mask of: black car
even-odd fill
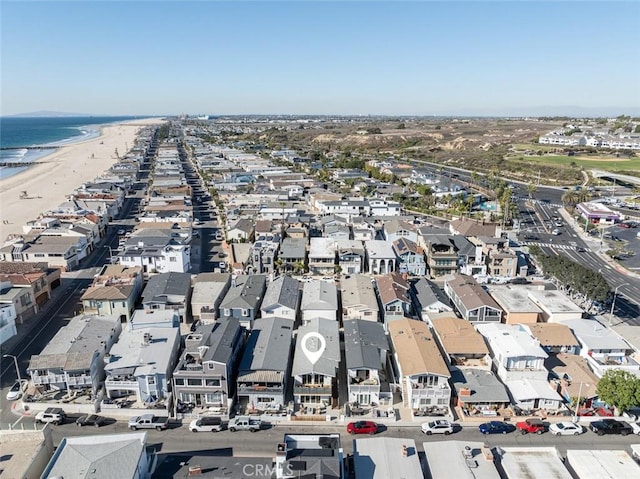
[[[612,419],[603,419],[601,420],[592,422],[590,427],[593,432],[600,436],[607,434],[619,434],[625,436],[633,432],[633,430],[631,426],[625,422]]]
[[[84,415],[79,417],[76,421],[76,425],[80,427],[85,426],[92,426],[99,427],[107,423],[107,418],[99,415],[92,414],[90,415]]]
[[[516,277],[509,280],[509,283],[514,284],[530,284],[530,281],[528,280],[524,277]]]

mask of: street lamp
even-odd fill
[[[109,250],[109,254],[110,262],[112,265],[113,261],[113,258],[112,249],[109,245],[105,245],[104,248],[108,248]]]
[[[18,363],[17,358],[15,355],[8,354],[4,354],[3,357],[3,358],[7,358],[9,357],[13,358],[17,374],[17,378],[19,383],[22,384],[22,379],[21,377]]]
[[[617,299],[617,292],[620,287],[626,285],[630,284],[628,283],[622,283],[615,288],[610,313],[609,325],[611,326],[613,318],[614,311],[616,299]]]

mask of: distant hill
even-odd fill
[[[60,112],[43,110],[41,111],[23,113],[12,115],[6,115],[6,117],[20,118],[21,117],[25,118],[48,117],[81,117],[100,116],[98,115],[93,115],[85,113],[78,113]]]

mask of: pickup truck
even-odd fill
[[[147,414],[133,417],[129,420],[128,425],[129,429],[133,430],[142,429],[155,429],[159,431],[167,429],[168,425],[169,417],[161,417],[150,414]]]
[[[544,433],[546,429],[544,423],[540,419],[534,418],[529,418],[524,421],[517,422],[516,427],[522,434],[526,434],[531,433],[540,434]]]
[[[607,434],[620,434],[624,436],[634,432],[630,425],[623,421],[619,421],[612,419],[603,419],[601,420],[592,422],[590,426],[591,430],[595,433],[600,436]]]
[[[257,417],[247,416],[240,416],[233,418],[229,421],[228,426],[229,431],[234,432],[240,430],[248,430],[252,432],[256,432],[262,428],[262,424],[261,420]]]

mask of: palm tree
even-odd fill
[[[578,192],[574,190],[568,190],[562,195],[561,200],[563,204],[563,205],[568,206],[574,207],[576,204],[580,202]]]
[[[533,183],[529,183],[526,187],[526,190],[529,196],[529,198],[533,198],[533,196],[536,192],[538,188],[538,186],[537,185]]]

